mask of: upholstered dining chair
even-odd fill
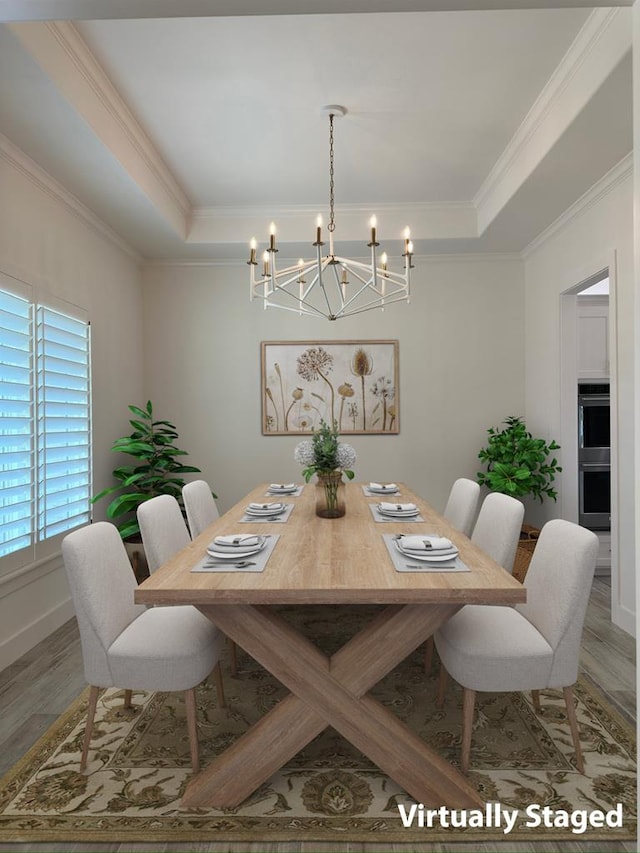
[[[478,546],[508,572],[512,572],[517,547],[524,517],[524,505],[518,500],[502,493],[492,492],[487,495],[483,502],[470,538]]]
[[[453,484],[443,514],[446,519],[459,531],[470,537],[475,519],[480,495],[480,487],[478,483],[466,478],[457,478]]]
[[[524,505],[516,499],[500,493],[489,493],[483,502],[470,538],[477,545],[507,571],[512,571],[516,551],[524,515]],[[426,641],[424,657],[425,674],[431,673],[434,647],[433,637]]]
[[[137,518],[140,529],[143,545],[150,573],[155,571],[189,543],[191,539],[179,505],[177,499],[169,495],[160,495],[138,505]]]
[[[447,672],[463,687],[462,770],[466,773],[469,767],[475,697],[477,692],[504,692],[532,690],[534,707],[540,713],[540,689],[562,688],[579,771],[585,772],[574,705],[573,685],[577,679],[582,630],[598,552],[598,539],[594,533],[569,521],[556,519],[544,524],[524,584],[527,591],[527,602],[515,606],[466,605],[436,632],[435,643],[442,663],[437,703],[440,708],[444,703]]]
[[[182,489],[182,496],[192,540],[196,538],[203,530],[219,517],[219,512],[209,484],[203,480],[197,480],[185,484]]]
[[[195,773],[199,768],[195,689],[213,670],[216,680],[218,705],[225,706],[219,662],[224,637],[207,618],[192,606],[145,607],[134,603],[134,591],[137,584],[118,530],[109,522],[98,522],[68,534],[61,545],[79,627],[85,676],[91,686],[80,768],[85,771],[100,688],[113,687],[124,689],[124,707],[131,707],[132,690],[163,691],[184,691],[192,768]]]
[[[137,517],[150,573],[156,570],[191,541],[190,535],[177,500],[169,495],[160,495],[142,503],[137,510]],[[237,675],[237,645],[229,639],[230,661],[230,671],[233,676]]]

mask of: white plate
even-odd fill
[[[420,514],[419,508],[412,510],[398,510],[394,511],[384,510],[380,508],[380,505],[376,505],[378,512],[383,515],[393,517],[411,517],[416,516]]]
[[[269,517],[279,515],[286,511],[286,507],[281,507],[277,509],[267,510],[258,510],[247,508],[245,511],[246,514],[256,517]]]
[[[267,490],[269,494],[290,494],[296,491],[299,486],[295,485],[290,488],[278,488],[272,487]]]
[[[215,550],[211,547],[207,547],[207,553],[217,559],[227,560],[236,560],[251,556],[259,552],[264,549],[266,542],[262,542],[260,545],[251,549],[242,549],[239,546],[237,550],[229,551],[230,550],[219,551]]]
[[[396,487],[392,489],[376,489],[369,486],[367,488],[369,492],[373,494],[384,495],[389,495],[398,494],[400,490]]]
[[[413,560],[414,559],[426,562],[441,562],[454,560],[458,555],[457,549],[439,554],[430,554],[426,552],[419,554],[413,552],[409,552],[401,548],[399,544],[399,540],[394,540],[394,543],[398,551],[405,557]]]

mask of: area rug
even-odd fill
[[[0,783],[0,841],[159,842],[233,841],[396,842],[556,840],[627,840],[635,838],[636,780],[634,728],[583,678],[576,687],[578,721],[587,774],[578,773],[560,691],[542,691],[542,715],[534,712],[529,694],[482,694],[478,696],[470,779],[495,814],[495,807],[518,812],[513,829],[506,835],[504,825],[460,825],[461,816],[437,814],[425,820],[426,810],[411,809],[413,801],[389,778],[333,730],[326,730],[237,809],[182,809],[179,800],[191,775],[183,699],[179,694],[134,693],[135,711],[124,710],[121,691],[110,689],[101,694],[86,775],[78,772],[87,698],[86,691]],[[372,693],[446,759],[458,764],[461,726],[461,690],[451,684],[443,711],[435,707],[436,672],[425,678],[421,649],[417,651],[375,687]],[[213,684],[205,683],[198,692],[199,734],[203,767],[286,694],[287,690],[250,658],[240,652],[238,675],[233,679],[224,665],[228,708],[217,707]],[[378,609],[343,607],[298,609],[283,608],[284,615],[302,627],[330,655]],[[580,821],[557,825],[557,815],[607,813],[613,817],[615,809],[623,816],[622,826],[596,826],[577,831]],[[551,818],[532,826],[528,808],[533,804]]]

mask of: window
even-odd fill
[[[91,470],[90,325],[77,309],[46,299],[34,301],[27,286],[12,291],[0,287],[0,558],[21,551],[25,562],[45,555],[38,545],[90,520]]]

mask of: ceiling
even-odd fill
[[[391,253],[399,247],[403,227],[410,224],[417,253],[520,252],[609,171],[622,168],[632,149],[631,10],[626,8],[476,8],[490,4],[468,1],[455,11],[440,11],[436,2],[344,2],[336,5],[350,13],[317,14],[318,3],[218,3],[214,15],[205,1],[130,0],[125,4],[50,2],[0,2],[0,108],[1,148],[20,151],[61,184],[144,259],[205,260],[244,259],[251,236],[265,242],[270,220],[277,221],[279,246],[288,258],[309,252],[317,213],[328,213],[328,122],[320,107],[340,103],[348,112],[335,126],[336,237],[343,254],[364,254],[370,214],[377,214],[379,236]],[[66,19],[44,21],[43,8]],[[79,19],[90,6],[92,19]]]

